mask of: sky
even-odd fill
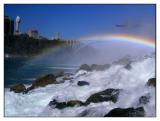
[[[30,29],[37,29],[41,35],[45,37],[50,38],[58,31],[63,39],[76,39],[85,36],[100,34],[108,33],[115,34],[127,34],[141,36],[146,38],[155,39],[155,5],[128,5],[130,4],[122,5],[119,4],[115,5],[111,4],[95,5],[77,5],[71,4],[73,5],[47,4],[35,4],[37,5],[29,4],[4,4],[4,14],[11,17],[15,20],[16,16],[20,16],[21,20],[20,27],[20,32],[26,32]]]

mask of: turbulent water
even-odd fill
[[[5,88],[5,116],[59,116],[57,117],[64,116],[81,116],[82,113],[85,113],[86,116],[103,116],[113,109],[118,107],[122,108],[135,107],[143,106],[145,111],[145,116],[156,116],[155,108],[156,110],[155,99],[155,88],[147,86],[146,84],[149,79],[155,77],[155,57],[151,56],[152,57],[145,57],[137,59],[131,62],[131,69],[125,69],[125,63],[123,64],[119,62],[113,63],[110,68],[102,71],[93,71],[89,72],[82,70],[80,70],[72,75],[73,79],[71,80],[67,80],[63,83],[57,84],[52,84],[45,87],[35,89],[30,92],[25,94],[10,92],[9,88]],[[85,101],[91,95],[97,92],[102,91],[109,88],[122,89],[124,90],[119,94],[118,100],[116,103],[110,102],[91,103],[86,106],[79,106],[69,107],[62,109],[52,108],[48,106],[49,102],[53,99],[55,99],[61,102],[72,100],[78,100]],[[149,93],[150,95],[150,99],[149,103],[145,104],[146,105],[139,104],[139,98]],[[89,82],[89,85],[83,86],[78,86],[77,83],[79,81],[85,81]]]

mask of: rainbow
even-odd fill
[[[155,48],[155,40],[153,40],[145,38],[133,36],[124,34],[105,34],[101,35],[96,35],[90,36],[79,38],[80,41],[87,40],[91,40],[106,41],[117,41],[132,42],[134,43],[146,45],[150,47]]]

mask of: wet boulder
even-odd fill
[[[28,87],[25,91],[24,89],[23,94],[25,94],[29,92],[29,91],[35,89],[33,88],[35,87],[32,86]]]
[[[127,64],[123,67],[126,69],[129,70],[133,69],[132,68],[131,64]]]
[[[103,71],[104,70],[109,68],[110,66],[110,64],[106,64],[102,65],[92,64],[91,66],[91,70]]]
[[[141,96],[139,99],[139,104],[145,104],[149,103],[150,97],[150,95],[148,94],[144,96]]]
[[[71,80],[75,78],[72,77],[64,77],[63,80]]]
[[[91,71],[91,67],[89,65],[85,64],[84,64],[80,66],[79,70]]]
[[[145,115],[145,111],[143,107],[139,107],[137,108],[123,108],[125,109],[120,108],[116,108],[112,110],[107,114],[103,117],[144,117]]]
[[[64,75],[64,71],[56,71],[58,72],[54,72],[54,76],[57,78],[58,77],[60,77]]]
[[[150,86],[156,87],[156,78],[152,78],[148,80],[147,85]]]
[[[90,85],[89,84],[89,82],[83,81],[78,81],[77,85],[80,86]]]
[[[110,101],[115,102],[113,103],[117,102],[120,91],[120,89],[114,89],[110,88],[108,89],[107,89],[103,91],[93,94],[86,100],[85,104],[87,105],[91,103],[97,103],[101,102]]]
[[[56,76],[53,74],[49,74],[38,78],[34,81],[33,82],[31,86],[26,89],[23,93],[27,93],[32,90],[39,87],[43,87],[49,84],[56,84],[60,83],[56,81]]]
[[[52,74],[47,74],[49,75],[46,75],[42,77],[40,77],[37,79],[32,83],[32,87],[36,88],[39,87],[43,87],[49,84],[57,84],[58,82],[56,80],[56,76]]]
[[[111,67],[111,65],[109,64],[104,64],[103,67],[103,69],[107,69]]]
[[[68,101],[67,104],[68,107],[81,106],[84,104],[84,103],[78,100],[70,100],[72,101]]]
[[[67,102],[56,102],[58,101],[54,99],[53,101],[50,101],[49,106],[53,108],[63,109],[67,107],[81,106],[85,104],[84,103],[78,100],[71,100]]]
[[[26,90],[26,87],[22,84],[18,84],[13,86],[10,88],[10,91],[12,91],[16,93],[20,93]]]

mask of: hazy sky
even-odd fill
[[[50,4],[42,5],[24,5],[8,4],[4,6],[4,15],[11,16],[14,20],[17,15],[21,17],[21,23],[20,28],[23,33],[30,29],[37,29],[41,35],[46,37],[51,38],[55,32],[60,32],[62,37],[66,39],[74,39],[88,35],[92,35],[104,33],[121,33],[137,35],[146,37],[154,39],[155,37],[155,5],[54,5]],[[117,27],[118,25],[123,27]]]

